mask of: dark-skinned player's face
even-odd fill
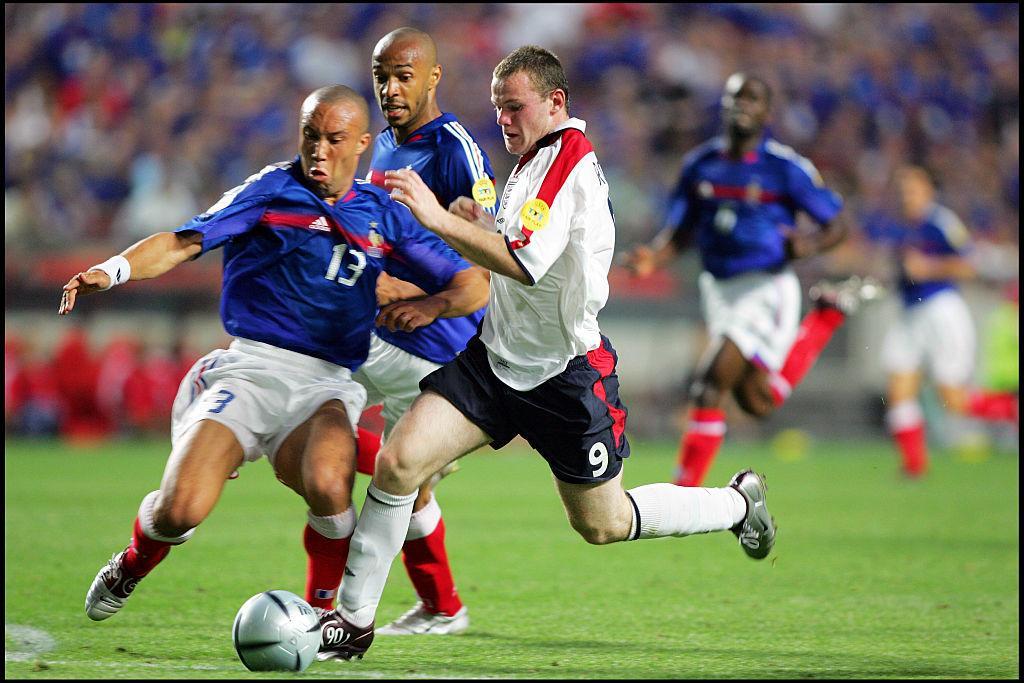
[[[767,121],[770,109],[770,102],[766,85],[755,79],[749,79],[740,74],[735,74],[727,80],[721,101],[724,124],[730,134],[747,137],[759,134]]]
[[[372,72],[379,105],[389,126],[409,132],[426,123],[431,94],[440,79],[441,67],[435,64],[428,64],[422,48],[417,42],[409,40],[398,40],[375,52],[372,59]]]

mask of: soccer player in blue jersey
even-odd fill
[[[350,497],[355,471],[354,425],[363,407],[366,391],[350,376],[366,360],[373,323],[411,327],[434,319],[421,314],[411,325],[398,318],[405,314],[385,309],[377,315],[376,276],[385,268],[438,298],[435,315],[462,316],[482,306],[479,274],[379,188],[353,180],[360,156],[370,145],[366,100],[346,86],[335,85],[315,90],[301,105],[299,155],[292,161],[269,165],[223,196],[215,205],[176,230],[154,234],[107,261],[75,275],[64,287],[58,313],[70,314],[79,297],[129,281],[154,278],[213,249],[224,247],[224,268],[220,310],[225,330],[235,338],[228,349],[217,349],[198,361],[181,383],[172,414],[172,448],[159,489],[143,497],[129,545],[100,569],[87,594],[85,608],[91,620],[104,620],[119,611],[136,586],[175,546],[187,541],[212,510],[231,471],[266,454],[280,480],[306,499],[309,525],[325,539],[349,539],[357,519]]]
[[[703,144],[685,158],[681,177],[673,192],[666,226],[650,244],[635,248],[626,261],[638,275],[645,275],[668,263],[695,240],[705,269],[698,281],[711,342],[700,363],[693,387],[689,427],[681,443],[676,484],[700,487],[726,432],[723,402],[730,392],[744,412],[763,418],[781,404],[805,374],[834,332],[861,298],[874,292],[856,279],[830,289],[798,327],[801,300],[800,285],[789,261],[823,252],[837,245],[845,236],[846,226],[840,219],[842,199],[825,186],[811,162],[764,133],[771,107],[771,90],[763,79],[738,73],[727,79],[721,103],[726,133]],[[797,230],[797,213],[808,215],[820,228],[813,232]]]
[[[378,102],[388,125],[375,139],[367,180],[383,188],[384,171],[411,167],[418,172],[445,207],[461,196],[476,196],[491,214],[495,201],[492,170],[489,159],[454,115],[440,111],[436,94],[442,74],[433,39],[424,32],[404,26],[382,37],[373,51],[371,66]],[[459,354],[476,331],[483,314],[482,309],[468,316],[443,318],[411,331],[383,326],[375,328],[368,360],[353,377],[367,389],[367,406],[382,403],[386,437],[419,392],[419,380]],[[457,634],[469,626],[468,609],[458,596],[445,547],[445,525],[437,501],[432,492],[437,476],[420,489],[403,549],[403,563],[418,595],[418,603],[393,622],[377,630],[380,635]],[[377,286],[378,300],[383,304],[399,300],[393,307],[411,310],[424,304],[417,298],[425,294],[413,285],[381,273]],[[342,556],[329,575],[308,577],[306,599],[316,607],[330,609],[346,561]],[[359,471],[371,474],[381,438],[360,427],[358,435]],[[484,282],[488,271],[479,269]]]
[[[902,228],[896,242],[899,277],[898,288],[902,301],[901,316],[887,332],[882,349],[882,362],[888,374],[886,422],[901,454],[903,473],[910,477],[920,477],[927,471],[928,461],[923,414],[918,400],[924,368],[933,377],[942,404],[953,413],[989,420],[1016,422],[1018,418],[1017,397],[1011,393],[968,389],[973,372],[976,348],[974,324],[956,282],[974,277],[975,271],[970,259],[971,240],[968,230],[953,212],[937,202],[935,188],[927,172],[918,166],[900,168],[895,177],[901,202]]]

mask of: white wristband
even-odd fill
[[[131,271],[130,264],[124,256],[117,255],[104,262],[91,267],[87,270],[100,270],[106,273],[110,279],[110,284],[106,289],[126,282],[130,279]]]

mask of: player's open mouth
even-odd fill
[[[313,179],[317,181],[323,181],[328,178],[328,174],[324,171],[320,169],[316,168],[312,168],[309,172],[309,176]]]

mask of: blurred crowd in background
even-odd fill
[[[82,328],[72,327],[57,343],[51,355],[43,356],[30,353],[20,335],[5,335],[5,428],[11,433],[27,436],[50,436],[58,434],[68,439],[86,441],[107,438],[116,434],[131,436],[166,432],[173,402],[181,379],[200,355],[176,346],[171,353],[144,350],[138,339],[130,336],[118,337],[96,348]]]
[[[306,93],[326,83],[347,83],[374,101],[369,68],[372,49],[379,37],[401,25],[416,26],[434,35],[444,70],[438,103],[461,118],[491,157],[500,187],[515,160],[504,151],[489,100],[490,71],[504,55],[526,41],[552,49],[567,67],[573,115],[584,119],[610,183],[621,251],[652,236],[661,225],[665,200],[687,151],[719,131],[719,99],[726,76],[741,69],[764,76],[776,91],[772,134],[814,162],[828,183],[845,197],[856,230],[840,249],[807,265],[809,276],[857,273],[891,277],[886,240],[897,214],[891,174],[901,163],[919,163],[933,174],[943,202],[967,223],[978,246],[976,257],[982,280],[998,287],[1017,278],[1019,231],[1019,7],[1015,4],[329,4],[5,4],[5,285],[37,259],[83,248],[115,253],[142,237],[181,224],[268,163],[293,157],[297,147],[297,110]],[[167,411],[182,358],[153,361],[154,404]],[[118,355],[107,349],[91,351],[92,366],[63,348],[78,374],[99,377]],[[74,401],[59,384],[66,372],[55,372],[56,380],[37,380],[52,389],[53,401]],[[20,342],[5,328],[5,370]],[[17,404],[5,371],[5,415]],[[385,126],[377,108],[371,105],[373,133]],[[137,380],[122,367],[113,370],[125,383]]]

